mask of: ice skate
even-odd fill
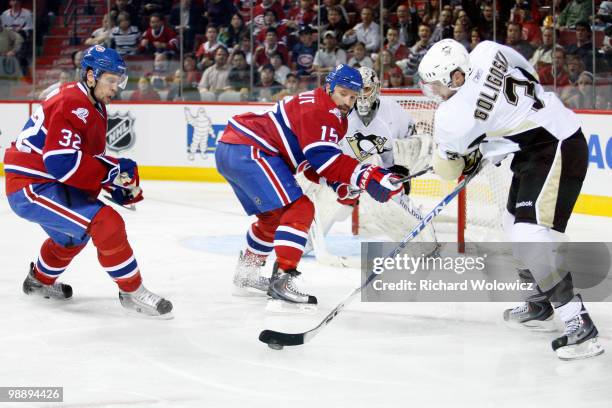
[[[270,283],[270,279],[260,275],[262,267],[265,266],[265,261],[263,257],[259,257],[250,253],[244,253],[241,251],[234,275],[233,280],[234,289],[233,294],[236,296],[265,296],[268,290]]]
[[[171,312],[173,308],[172,303],[150,291],[142,284],[141,284],[139,288],[133,292],[126,292],[120,291],[119,294],[120,303],[128,312],[143,316],[167,319],[173,318]]]
[[[504,320],[510,324],[525,327],[535,331],[550,332],[557,330],[553,319],[554,311],[552,305],[547,301],[541,302],[526,302],[519,306],[512,309],[508,309],[504,311],[503,316]]]
[[[598,331],[585,308],[582,304],[580,311],[573,317],[569,320],[565,322],[565,330],[562,336],[554,340],[551,346],[561,360],[571,360],[588,358],[602,354],[604,351],[603,347],[598,340]],[[580,295],[575,296],[582,302]]]
[[[71,298],[73,292],[71,286],[60,282],[56,282],[50,285],[45,284],[36,279],[34,272],[34,263],[30,263],[30,270],[26,278],[23,283],[23,291],[26,295],[30,295],[34,294],[39,295],[47,299],[51,299],[66,300]]]
[[[296,269],[284,271],[280,270],[277,263],[275,263],[272,276],[270,280],[270,284],[267,293],[272,299],[268,301],[267,310],[274,312],[296,312],[307,313],[316,311],[317,300],[315,296],[309,295],[301,292],[296,286],[295,280],[301,274]]]

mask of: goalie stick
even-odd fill
[[[363,284],[359,287],[352,291],[350,295],[336,306],[317,326],[312,329],[302,333],[286,333],[270,330],[263,330],[259,336],[259,340],[264,343],[268,344],[271,348],[280,349],[284,346],[292,346],[301,345],[309,341],[331,322],[358,294],[374,280],[377,275],[372,271]],[[483,160],[480,165],[476,170],[466,177],[455,187],[453,191],[443,198],[441,202],[434,207],[423,219],[400,243],[387,257],[392,259],[402,251],[406,246],[413,239],[455,198],[480,171],[487,163]]]

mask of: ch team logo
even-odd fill
[[[357,160],[362,161],[375,154],[380,154],[386,151],[390,151],[392,149],[384,147],[387,138],[375,135],[364,135],[357,131],[354,135],[348,136],[347,135],[346,140],[353,151]]]
[[[208,157],[208,153],[213,153],[216,149],[217,140],[225,128],[225,124],[213,124],[204,107],[199,107],[193,111],[188,107],[184,108],[187,127],[187,138],[186,142],[187,146],[188,160],[194,161],[197,154],[205,161]]]
[[[135,118],[128,112],[123,113],[119,112],[110,113],[108,116],[108,127],[106,137],[106,145],[107,149],[117,152],[131,148],[134,144],[136,139],[135,135],[134,126]]]

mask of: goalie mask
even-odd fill
[[[429,49],[419,65],[418,72],[420,79],[419,85],[425,95],[439,101],[448,99],[451,96],[459,89],[459,86],[453,88],[452,78],[453,74],[458,70],[468,76],[471,71],[468,52],[462,44],[452,39],[445,39],[436,43]]]
[[[362,78],[363,84],[363,88],[358,95],[356,105],[359,116],[368,116],[375,109],[379,99],[381,84],[379,79],[375,71],[368,67],[360,67],[358,70]]]

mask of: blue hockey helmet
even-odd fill
[[[361,75],[357,69],[344,64],[340,64],[326,76],[326,83],[330,85],[330,91],[333,92],[337,84],[345,88],[358,92],[363,88],[363,81]]]
[[[81,61],[81,66],[85,76],[88,69],[93,69],[94,79],[99,80],[100,76],[105,72],[113,73],[120,76],[119,85],[120,89],[124,89],[128,80],[126,64],[120,54],[114,49],[104,47],[100,45],[96,45],[87,49],[84,54]]]

